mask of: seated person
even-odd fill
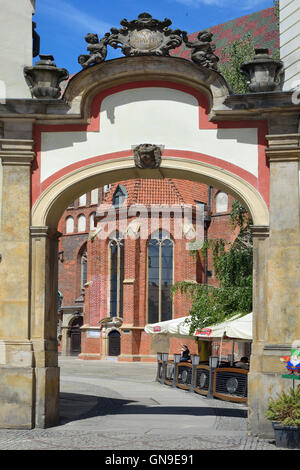
[[[249,370],[249,361],[248,357],[242,357],[239,361],[235,363],[235,367],[241,368],[244,369]]]
[[[190,362],[191,360],[190,353],[188,348],[187,345],[182,345],[181,351],[181,355],[180,362]]]

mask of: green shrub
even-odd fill
[[[284,425],[291,426],[300,426],[300,385],[295,390],[291,389],[287,392],[283,392],[275,399],[270,399],[265,415],[266,418]]]

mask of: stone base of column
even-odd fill
[[[35,427],[42,428],[48,428],[59,424],[59,379],[60,369],[57,367],[48,367],[44,368],[35,368],[36,391],[35,422]]]
[[[59,367],[53,367],[40,368],[22,367],[0,366],[0,429],[31,429],[35,427],[42,428],[46,428],[58,425],[59,421]]]
[[[30,367],[22,367],[0,366],[0,428],[5,429],[32,429],[34,426],[34,386],[35,378],[34,369]]]
[[[250,371],[248,375],[248,426],[250,434],[261,438],[274,438],[274,433],[271,421],[267,420],[264,416],[269,400],[275,398],[284,391],[286,391],[292,387],[291,381],[283,379],[282,376],[286,371],[285,367],[280,361],[280,357],[288,354],[290,349],[290,345],[265,345],[262,354],[255,354],[251,355],[251,364]]]

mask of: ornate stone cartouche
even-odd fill
[[[212,40],[213,34],[207,31],[200,31],[197,36],[197,40],[193,41],[189,41],[186,33],[184,33],[183,38],[185,45],[189,48],[191,48],[191,58],[193,62],[204,67],[212,69],[217,71],[217,64],[219,59],[214,53],[216,48],[215,44],[212,44]]]
[[[162,151],[163,147],[151,144],[140,144],[140,145],[133,147],[133,152],[135,164],[136,167],[142,169],[150,169],[159,168],[161,163]]]
[[[283,70],[284,65],[282,61],[272,59],[268,54],[268,49],[255,49],[255,55],[252,61],[247,62],[241,65],[240,69],[242,74],[245,75],[248,80],[250,92],[261,92],[274,91],[278,85],[277,84],[277,79],[279,75]]]
[[[158,56],[169,56],[169,51],[180,46],[182,43],[185,32],[178,29],[174,31],[168,27],[173,23],[167,18],[162,21],[155,19],[148,13],[141,13],[136,20],[129,21],[124,18],[120,23],[123,28],[111,28],[111,32],[105,34],[103,38],[99,41],[97,34],[88,34],[85,39],[89,43],[88,50],[91,55],[81,55],[78,59],[83,68],[103,62],[105,60],[107,52],[107,44],[114,48],[120,48],[125,56],[143,56],[147,55]]]
[[[144,12],[139,15],[137,20],[128,21],[127,19],[123,19],[120,23],[122,27],[121,29],[112,28],[110,37],[108,39],[108,44],[115,48],[120,47],[125,56],[138,56],[145,55],[168,56],[170,50],[178,47],[182,44],[183,38],[181,29],[173,30],[168,27],[173,23],[167,18],[162,21],[154,19],[149,13]]]
[[[24,68],[24,73],[26,81],[31,91],[32,96],[41,99],[58,99],[61,95],[61,91],[59,84],[63,81],[69,79],[69,74],[67,70],[62,68],[57,68],[52,55],[40,55],[40,60],[33,66]]]

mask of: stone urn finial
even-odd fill
[[[261,49],[255,49],[255,55],[252,61],[247,62],[241,65],[240,69],[242,74],[245,75],[249,82],[249,88],[251,92],[261,92],[274,91],[277,86],[277,79],[279,75],[283,69],[283,62],[279,60],[275,60],[270,57],[268,53],[268,49]]]
[[[63,81],[69,79],[69,74],[67,70],[62,68],[57,68],[52,55],[39,55],[40,59],[33,67],[25,67],[24,70],[25,79],[29,86],[33,97],[40,99],[58,99],[61,95],[61,91],[59,84]]]

